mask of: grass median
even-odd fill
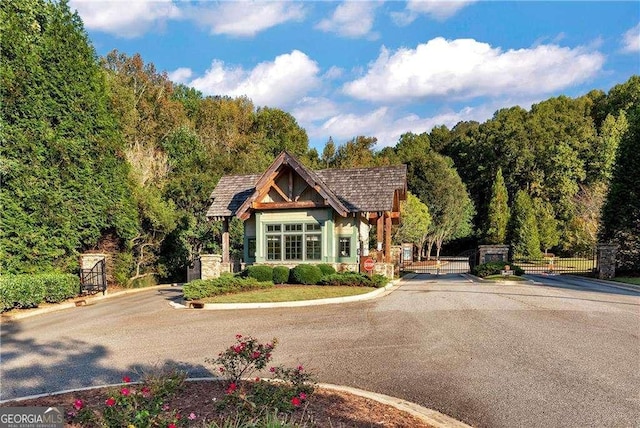
[[[630,284],[640,286],[640,277],[615,277],[613,280],[618,282]]]
[[[311,285],[299,286],[286,286],[277,286],[267,289],[255,290],[211,297],[200,299],[202,303],[252,303],[281,302],[311,300],[329,298],[344,297],[363,294],[373,291],[376,288],[370,287],[325,286],[315,286]]]

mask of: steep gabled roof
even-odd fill
[[[348,213],[393,211],[396,195],[400,199],[406,199],[406,180],[407,170],[406,165],[365,168],[310,170],[288,153],[282,152],[267,171],[261,175],[223,176],[211,195],[212,203],[207,213],[207,217],[215,219],[233,216],[241,216],[246,213],[260,194],[261,190],[273,180],[274,176],[282,165],[289,165],[339,213],[345,217]]]

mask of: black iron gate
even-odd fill
[[[107,287],[106,272],[106,264],[104,259],[99,261],[90,269],[81,269],[80,274],[81,294],[88,293],[105,292]]]
[[[476,262],[476,258],[477,250],[472,249],[455,256],[448,256],[432,257],[428,260],[414,261],[407,261],[402,264],[403,271],[409,271],[417,273],[430,274],[468,273],[470,273]]]
[[[528,274],[575,274],[582,275],[595,273],[598,269],[597,257],[595,251],[584,254],[577,255],[572,257],[557,257],[551,254],[541,258],[514,258],[512,264],[521,268]]]

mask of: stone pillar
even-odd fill
[[[223,270],[222,267],[222,256],[217,254],[200,254],[201,270],[201,279],[205,280],[210,279],[218,278]]]
[[[493,245],[481,245],[478,247],[479,255],[479,264],[482,264],[493,261],[501,261],[508,262],[509,258],[509,246],[502,244],[497,244]]]
[[[616,257],[618,246],[613,244],[598,244],[597,249],[597,256],[598,278],[603,279],[611,279],[615,277],[616,261]]]
[[[107,255],[100,253],[86,253],[80,255],[80,269],[92,269],[99,261],[106,260]]]
[[[359,240],[360,256],[369,256],[369,237],[370,225],[366,219],[359,219]]]

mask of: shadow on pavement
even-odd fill
[[[0,400],[8,400],[30,395],[49,393],[71,389],[122,382],[122,376],[127,375],[134,381],[138,380],[143,374],[169,368],[175,368],[186,371],[190,377],[216,376],[210,370],[201,365],[195,365],[169,360],[164,361],[160,366],[142,365],[134,365],[124,370],[109,368],[109,353],[106,347],[71,338],[41,343],[29,338],[23,339],[19,338],[22,329],[20,322],[3,322],[0,328],[0,359],[2,363],[0,374]],[[32,363],[28,355],[45,355],[47,363]]]
[[[631,296],[636,296],[640,297],[640,291],[630,290],[632,289],[619,288],[614,285],[608,285],[604,283],[587,278],[583,278],[561,275],[525,275],[525,278],[535,281],[534,286],[544,286],[563,289],[611,294]],[[619,287],[623,287],[622,283]]]

